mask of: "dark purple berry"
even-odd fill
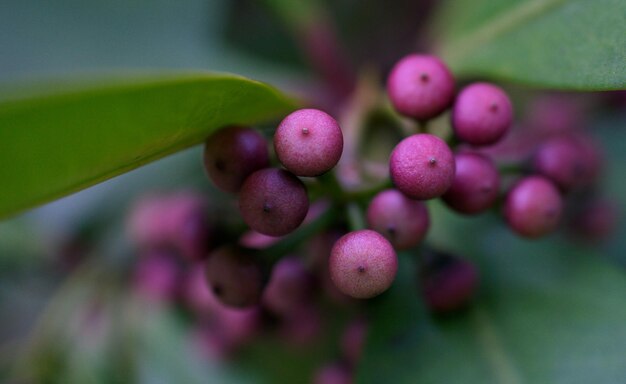
[[[369,298],[379,295],[390,287],[395,278],[398,266],[397,256],[391,244],[380,234],[371,230],[359,230],[347,234],[341,237],[332,248],[329,264],[331,278],[337,288],[345,294],[355,298]]]
[[[529,238],[536,238],[547,234],[555,230],[560,220],[563,205],[561,196],[555,185],[547,179],[541,176],[529,176],[516,183],[507,194],[504,210],[505,217],[509,225],[516,233]]]
[[[204,163],[207,173],[216,186],[224,191],[234,193],[238,192],[246,178],[255,171],[269,166],[269,156],[266,141],[263,136],[253,129],[244,127],[233,126],[222,129],[208,138],[205,144],[204,157]]]
[[[457,311],[464,308],[470,301],[474,295],[478,284],[478,272],[475,266],[471,262],[451,256],[438,254],[426,262],[421,281],[423,298],[431,311],[442,314]]]
[[[239,197],[239,208],[244,221],[253,229],[265,235],[276,236],[286,235],[294,230],[303,222],[309,207],[309,203],[306,188],[298,178],[285,170],[272,168],[257,171],[248,177],[241,189]]]
[[[455,171],[455,163],[453,154],[447,144],[439,137],[429,134],[418,134],[407,137],[394,148],[390,158],[390,176],[395,186],[403,193],[413,199],[425,200],[440,196],[447,191],[453,182]]]
[[[338,122],[325,112],[314,109],[301,109],[290,114],[279,125],[274,135],[274,148],[279,160],[287,170],[298,176],[318,176],[327,172],[337,164],[341,156],[343,148],[343,136]]]
[[[273,268],[269,282],[264,292],[262,300],[263,305],[273,313],[279,315],[285,315],[290,313],[307,302],[312,297],[314,280],[312,275],[306,268],[301,260],[295,257],[286,257],[277,262]]]
[[[259,303],[260,301],[264,284],[264,277],[260,265],[256,262],[248,255],[240,252],[232,248],[225,247],[217,250],[210,255],[207,261],[205,269],[208,282],[213,293],[224,305],[235,307],[248,307]]]
[[[533,160],[533,167],[536,172],[550,179],[564,192],[578,186],[583,180],[586,168],[584,154],[580,146],[570,139],[566,137],[558,137],[547,141],[540,146],[534,155]]]
[[[419,120],[425,120],[435,117],[444,111],[452,102],[455,86],[452,74],[443,62],[437,58],[429,55],[411,54],[401,59],[392,69],[387,82],[387,92],[394,107],[400,114]]]
[[[619,215],[620,209],[618,205],[613,201],[602,199],[593,200],[583,204],[581,208],[577,210],[571,219],[570,228],[575,235],[591,242],[599,242],[608,238],[614,233],[619,221]]]
[[[428,211],[424,203],[420,201],[410,199],[399,191],[394,189],[388,189],[377,194],[370,203],[367,212],[367,220],[370,227],[380,233],[388,239],[396,249],[401,250],[410,248],[420,243],[427,233],[430,224]]]
[[[475,214],[483,211],[491,207],[495,202],[498,197],[500,185],[500,179],[498,171],[493,162],[487,157],[483,155],[475,153],[460,153],[455,156],[456,166],[456,173],[451,187],[442,197],[446,204],[456,211],[465,214]]]
[[[502,138],[507,132],[512,123],[513,113],[511,102],[505,92],[497,86],[486,83],[474,83],[464,88],[459,94],[454,104],[452,114],[452,126],[457,137],[462,141],[478,146],[494,144]]]

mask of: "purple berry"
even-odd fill
[[[401,250],[410,248],[420,243],[427,233],[430,224],[428,210],[423,202],[410,199],[399,191],[394,189],[388,189],[377,194],[370,203],[367,212],[367,220],[370,227],[380,233],[388,239],[396,249]]]
[[[241,189],[239,197],[239,208],[244,221],[253,229],[262,234],[273,236],[280,236],[288,234],[297,228],[303,221],[309,208],[309,204],[306,187],[296,176],[282,169],[263,169],[254,173],[247,178]]]
[[[512,123],[513,113],[511,102],[505,92],[498,87],[487,83],[474,83],[464,88],[458,96],[454,104],[452,114],[452,125],[456,135],[460,140],[476,146],[488,145],[493,144],[500,140],[507,132]]]
[[[395,278],[398,266],[397,256],[391,244],[380,234],[371,230],[359,230],[347,234],[341,237],[332,248],[329,264],[331,278],[337,288],[345,294],[355,298],[369,298],[379,295],[390,287]]]
[[[270,280],[264,292],[262,300],[263,305],[273,313],[279,315],[286,315],[293,311],[298,307],[306,303],[312,297],[314,280],[312,274],[308,271],[301,260],[295,257],[286,257],[277,262],[273,268]]]
[[[341,363],[332,363],[324,366],[319,369],[315,374],[313,381],[314,384],[353,384],[353,376],[351,370],[345,365]]]
[[[151,251],[150,253],[141,258],[138,262],[134,275],[134,285],[137,291],[144,297],[152,301],[159,301],[164,302],[174,299],[177,293],[179,286],[179,277],[180,271],[174,257],[170,253],[158,251]]]
[[[393,150],[390,159],[390,176],[395,186],[403,193],[413,199],[425,200],[440,196],[447,191],[453,182],[455,171],[455,163],[453,154],[447,144],[439,137],[429,134],[417,134],[408,137],[401,141]]]
[[[357,365],[363,351],[367,334],[368,324],[363,318],[358,318],[349,323],[341,338],[341,349],[345,358],[353,367]]]
[[[538,149],[534,155],[533,160],[533,167],[536,172],[550,179],[563,191],[569,190],[580,184],[584,175],[586,168],[584,155],[580,147],[573,141],[566,137],[557,137],[543,143]]]
[[[400,114],[419,120],[425,120],[435,117],[444,111],[452,102],[455,86],[452,74],[441,60],[433,56],[427,55],[412,54],[403,58],[393,67],[387,82],[387,92],[394,107]]]
[[[232,126],[220,130],[208,138],[205,144],[204,157],[204,163],[207,174],[217,187],[227,192],[235,193],[239,191],[245,179],[255,171],[269,166],[269,156],[266,141],[263,136],[253,129],[244,127]]]
[[[505,217],[509,225],[516,233],[529,238],[536,238],[547,234],[556,229],[560,219],[563,205],[561,196],[555,185],[547,179],[541,176],[530,176],[521,180],[512,187],[506,198],[504,210]]]
[[[465,307],[474,295],[478,284],[478,273],[476,267],[468,261],[451,256],[438,254],[433,259],[426,262],[426,267],[424,271],[421,283],[423,296],[426,303],[430,310],[436,313],[447,313],[457,311]]]
[[[208,282],[214,295],[225,305],[235,307],[248,307],[259,303],[260,301],[264,284],[264,276],[260,265],[249,256],[231,248],[225,247],[217,250],[210,255],[207,261],[205,269]]]
[[[338,122],[325,112],[314,109],[301,109],[290,114],[279,125],[274,135],[274,148],[279,160],[287,170],[298,176],[318,176],[327,172],[337,164],[341,156],[343,148],[343,136]]]
[[[460,153],[455,156],[456,166],[456,173],[451,187],[442,197],[446,204],[456,211],[465,214],[475,214],[483,211],[491,207],[495,202],[498,197],[500,184],[500,179],[498,171],[493,162],[487,157],[483,155],[475,153]]]

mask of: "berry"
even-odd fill
[[[341,363],[330,363],[320,368],[315,374],[313,381],[314,384],[349,384],[353,383],[353,376],[351,371],[348,367]]]
[[[427,233],[430,223],[428,212],[427,208],[423,202],[410,199],[399,191],[394,189],[388,189],[377,194],[370,203],[367,212],[367,220],[370,227],[380,233],[388,239],[396,249],[401,250],[410,248],[420,243]]]
[[[274,135],[274,148],[279,160],[287,170],[298,176],[318,176],[327,172],[337,164],[341,156],[343,148],[343,136],[338,122],[325,112],[314,109],[301,109],[290,114],[279,125]]]
[[[270,280],[264,292],[262,302],[265,307],[274,313],[280,315],[284,315],[289,313],[306,302],[311,296],[313,292],[313,276],[308,271],[299,258],[293,257],[285,257],[278,262],[273,268]]]
[[[513,113],[511,102],[505,92],[497,86],[486,83],[474,83],[464,88],[458,96],[454,104],[452,114],[452,126],[457,137],[462,141],[478,146],[494,144],[502,138],[507,132],[512,123]]]
[[[426,303],[430,310],[436,313],[447,313],[459,310],[466,306],[473,296],[478,284],[478,273],[476,268],[471,262],[459,258],[444,254],[438,254],[433,258],[426,261],[421,283],[423,296]]]
[[[264,282],[264,276],[260,266],[249,256],[231,248],[225,247],[217,250],[210,255],[207,261],[205,269],[208,282],[214,295],[225,305],[235,307],[248,307],[259,303],[261,298]]]
[[[415,134],[404,139],[393,150],[390,159],[390,176],[395,186],[403,193],[413,199],[425,200],[440,196],[447,191],[453,182],[455,171],[455,163],[453,154],[447,144],[439,137],[429,134]]]
[[[580,184],[586,170],[585,161],[581,148],[573,141],[565,137],[558,137],[545,142],[538,149],[534,155],[533,160],[533,167],[536,172],[550,179],[563,191],[567,191]]]
[[[383,236],[372,230],[358,230],[342,236],[335,244],[332,249],[329,264],[331,279],[340,291],[355,298],[370,298],[380,294],[389,288],[395,278],[398,266],[397,256],[391,244]]]
[[[273,236],[280,236],[288,234],[297,228],[303,221],[309,208],[309,204],[306,187],[296,176],[282,169],[263,169],[254,173],[247,178],[241,189],[239,197],[239,208],[244,221],[253,229],[262,234]]]
[[[346,360],[354,367],[360,359],[364,347],[367,334],[368,324],[363,318],[357,318],[348,324],[347,328],[344,331],[341,338],[341,350]]]
[[[204,163],[207,174],[217,187],[227,192],[235,193],[239,191],[245,179],[255,171],[269,166],[269,156],[266,142],[262,135],[253,129],[244,127],[232,126],[220,130],[209,137],[205,143],[204,156]]]
[[[393,67],[387,82],[387,92],[394,107],[400,114],[419,120],[426,120],[435,117],[441,113],[451,104],[454,94],[454,80],[452,74],[443,62],[434,56],[426,55],[412,54],[403,58]]]
[[[134,278],[133,282],[136,289],[143,297],[151,301],[164,302],[174,299],[177,293],[179,286],[179,268],[172,254],[166,252],[156,251],[152,251],[139,260],[134,274]]]
[[[541,176],[530,176],[521,180],[513,186],[507,195],[505,203],[504,214],[509,225],[516,233],[529,238],[536,238],[547,234],[555,230],[559,222],[562,210],[562,199],[556,186],[549,180]]]
[[[454,180],[451,187],[442,197],[446,204],[453,209],[458,212],[466,214],[475,214],[484,211],[494,204],[498,196],[500,184],[500,178],[497,169],[492,161],[487,157],[483,155],[475,153],[460,153],[455,156],[456,170]]]

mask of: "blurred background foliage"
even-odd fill
[[[328,330],[314,347],[293,350],[267,335],[241,352],[233,363],[221,364],[190,348],[190,321],[174,307],[148,304],[132,291],[129,279],[136,257],[124,233],[124,220],[130,204],[142,194],[152,190],[196,189],[219,201],[227,198],[208,184],[201,164],[201,149],[196,147],[0,223],[0,381],[11,383],[149,383],[306,382],[316,367],[338,354],[337,336],[353,308],[327,307]],[[476,309],[455,319],[431,320],[411,288],[412,260],[403,257],[404,271],[391,293],[373,301],[370,308],[373,327],[358,378],[362,382],[552,382],[622,382],[626,377],[626,308],[623,304],[626,231],[623,224],[602,244],[585,244],[562,233],[550,239],[532,244],[512,238],[494,217],[482,217],[476,222],[454,217],[434,203],[430,243],[461,252],[477,261],[485,278]],[[15,83],[67,76],[88,78],[94,74],[189,68],[234,72],[300,94],[316,89],[324,76],[324,63],[316,63],[301,49],[307,35],[307,15],[319,15],[333,21],[352,68],[372,69],[380,79],[400,56],[410,51],[432,49],[433,27],[434,14],[438,12],[436,1],[406,1],[346,0],[296,3],[285,0],[108,0],[25,0],[0,3],[0,80],[9,90]],[[583,94],[584,101],[595,106],[588,118],[588,128],[604,146],[607,170],[602,181],[606,196],[615,200],[622,212],[626,207],[626,152],[626,113],[622,94]],[[508,85],[520,118],[536,91],[519,85]],[[503,333],[495,336],[484,329],[485,318]],[[507,2],[494,2],[493,13]],[[297,6],[308,6],[307,12],[293,11]],[[498,348],[506,349],[501,360]]]

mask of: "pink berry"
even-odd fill
[[[435,117],[441,113],[451,104],[454,94],[454,80],[450,71],[440,59],[429,55],[412,54],[403,58],[393,67],[387,82],[387,92],[394,107],[400,114],[419,120],[426,120]]]
[[[343,136],[338,122],[325,112],[315,109],[301,109],[290,114],[279,125],[274,135],[274,147],[279,160],[287,170],[298,176],[318,176],[327,172],[337,164],[341,156],[343,148]]]
[[[521,180],[512,187],[506,198],[504,211],[505,217],[510,227],[517,233],[525,237],[532,238],[540,237],[554,231],[559,223],[563,205],[561,196],[555,185],[547,179],[541,176],[530,176]]]
[[[394,189],[388,189],[377,194],[371,201],[367,210],[367,220],[370,227],[380,233],[388,239],[396,249],[401,250],[410,248],[420,243],[427,233],[430,223],[427,207],[423,202],[410,199],[399,191]]]
[[[301,260],[295,257],[286,257],[279,260],[273,268],[270,280],[264,292],[262,300],[263,306],[278,315],[285,315],[290,313],[307,302],[312,297],[314,279],[312,274],[308,271]]]
[[[474,83],[464,88],[458,96],[454,104],[452,114],[452,125],[456,135],[460,140],[476,146],[488,145],[496,143],[508,132],[513,120],[513,111],[511,103],[505,92],[497,86],[486,83]]]
[[[324,366],[319,369],[315,374],[313,381],[314,384],[353,384],[353,375],[351,371],[348,367],[341,363],[332,363]]]
[[[403,193],[413,199],[425,200],[440,196],[446,192],[454,180],[455,168],[454,156],[447,144],[439,137],[429,134],[417,134],[408,137],[401,141],[393,150],[390,159],[390,176],[395,186]]]
[[[550,179],[563,191],[567,191],[581,184],[586,168],[584,154],[581,148],[573,141],[566,137],[558,137],[547,141],[540,145],[533,158],[533,167],[536,172]]]
[[[395,278],[398,266],[397,256],[391,244],[380,234],[371,230],[358,230],[345,235],[336,242],[332,249],[329,264],[331,279],[340,291],[355,298],[369,298],[379,295],[390,287]]]

